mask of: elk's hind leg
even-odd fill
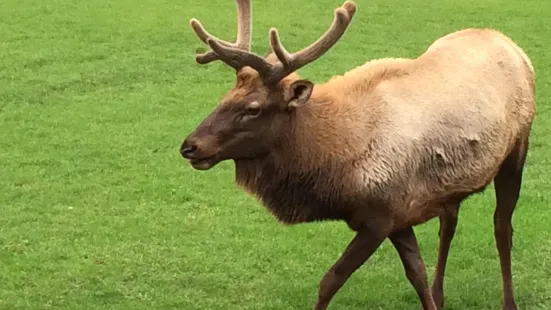
[[[496,195],[496,209],[494,215],[494,231],[497,249],[498,250],[502,277],[503,293],[502,307],[506,310],[514,310],[518,309],[515,301],[512,282],[511,259],[512,236],[513,232],[511,220],[516,205],[519,197],[522,180],[522,176],[528,145],[528,139],[517,143],[515,148],[503,163],[494,180]]]
[[[447,206],[444,210],[444,213],[440,215],[439,219],[440,223],[439,234],[440,242],[439,240],[438,256],[435,270],[436,269],[431,289],[436,306],[440,309],[443,307],[444,301],[444,295],[443,291],[444,283],[444,277],[447,260],[450,247],[455,234],[458,218],[459,203]]]

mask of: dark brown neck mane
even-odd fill
[[[283,140],[283,144],[267,156],[259,159],[236,160],[236,183],[248,192],[253,194],[283,223],[295,223],[325,220],[343,219],[348,217],[347,205],[351,205],[354,198],[347,189],[350,178],[350,157],[343,154],[332,154],[330,149],[324,147],[325,143],[332,144],[330,140],[344,140],[331,131],[331,126],[335,126],[332,118],[323,116],[333,114],[331,103],[314,99],[294,115],[294,126]],[[339,150],[339,144],[331,146]],[[333,124],[324,124],[326,121]]]
[[[342,171],[336,174],[332,163],[327,163],[319,167],[301,171],[286,168],[270,159],[236,161],[236,180],[237,184],[256,196],[281,222],[290,224],[297,223],[336,219],[342,219],[347,217],[346,210],[343,206],[349,198],[339,186],[335,186],[335,183],[339,184],[338,180],[342,178]]]
[[[283,223],[296,223],[335,219],[346,219],[349,215],[350,206],[359,198],[366,204],[368,197],[359,197],[355,173],[358,161],[363,161],[368,151],[371,135],[381,119],[378,110],[382,107],[377,99],[366,99],[367,94],[380,82],[386,79],[402,76],[407,72],[402,69],[402,62],[389,69],[382,65],[387,61],[381,60],[350,71],[343,76],[334,77],[325,84],[316,85],[310,100],[304,107],[298,108],[293,116],[293,127],[283,139],[285,143],[268,156],[257,159],[236,161],[236,182],[248,192],[253,194]],[[370,100],[361,104],[355,96],[362,93],[362,100]],[[294,74],[286,79],[288,83],[299,77]],[[369,74],[365,71],[369,67]],[[376,119],[373,115],[379,115]]]

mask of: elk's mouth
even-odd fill
[[[207,170],[211,168],[216,165],[219,161],[216,156],[212,156],[208,157],[198,158],[193,158],[189,160],[190,163],[193,168],[197,170]]]

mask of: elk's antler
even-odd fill
[[[333,22],[329,29],[316,41],[309,46],[295,53],[291,54],[285,49],[281,42],[276,28],[271,28],[269,33],[271,49],[276,55],[280,62],[274,65],[268,80],[277,82],[291,73],[321,57],[325,53],[340,39],[346,30],[356,10],[356,6],[354,2],[350,1],[346,1],[341,7],[335,9]]]
[[[208,42],[209,39],[217,42],[226,47],[231,47],[246,51],[250,51],[251,41],[252,24],[251,9],[252,4],[250,0],[236,0],[237,13],[237,38],[235,43],[232,43],[219,39],[207,32],[200,22],[200,21],[194,18],[189,21],[194,31],[201,41],[210,45]],[[216,53],[211,50],[196,56],[196,61],[201,64],[205,64],[220,59]]]
[[[210,46],[213,50],[197,56],[197,62],[204,63],[219,59],[237,70],[248,65],[259,72],[265,84],[271,85],[276,84],[283,78],[320,57],[332,47],[342,36],[346,30],[356,10],[355,2],[347,1],[340,7],[335,9],[333,24],[320,38],[309,46],[295,53],[290,53],[282,46],[277,29],[273,28],[269,31],[271,49],[275,54],[279,61],[274,64],[269,63],[266,59],[250,52],[251,25],[250,0],[236,1],[238,9],[238,38],[236,43],[230,43],[219,39],[209,34],[196,19],[191,19],[191,24],[199,38]],[[248,42],[246,45],[241,42]]]

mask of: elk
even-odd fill
[[[287,225],[329,220],[343,220],[356,234],[341,256],[320,281],[315,310],[326,309],[334,296],[347,280],[376,250],[387,237],[398,252],[408,279],[418,295],[424,309],[441,309],[444,302],[444,275],[448,254],[458,220],[459,207],[467,197],[482,192],[493,180],[495,187],[494,233],[502,275],[502,309],[517,309],[513,291],[511,264],[512,229],[511,220],[520,192],[524,164],[535,111],[535,74],[530,59],[509,37],[494,29],[470,28],[456,31],[438,39],[416,59],[390,58],[372,60],[320,85],[299,77],[295,71],[322,56],[342,37],[356,11],[356,3],[348,1],[335,10],[332,25],[318,40],[298,52],[290,53],[284,47],[275,28],[269,30],[270,53],[263,57],[251,52],[251,0],[236,0],[238,20],[236,43],[224,41],[208,33],[198,20],[192,18],[190,23],[198,38],[209,46],[210,50],[195,57],[199,65],[219,60],[236,71],[236,85],[226,93],[214,110],[185,138],[180,147],[180,153],[196,170],[209,170],[223,160],[235,162],[236,184],[255,197],[281,222]],[[413,227],[439,217],[439,246],[434,280],[429,288],[425,265],[421,257]]]

